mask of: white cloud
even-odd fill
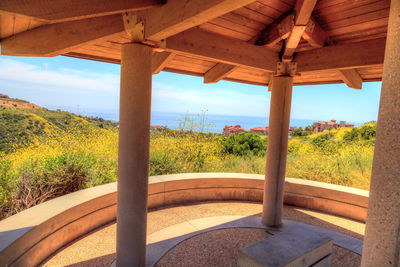
[[[153,108],[161,111],[184,112],[188,111],[191,112],[196,113],[207,109],[210,114],[226,114],[246,116],[264,116],[269,111],[269,97],[265,90],[263,94],[249,94],[245,92],[242,93],[237,91],[222,89],[210,89],[202,90],[186,89],[155,82],[153,85]]]
[[[118,100],[120,75],[89,71],[76,70],[69,68],[56,68],[46,63],[41,65],[25,63],[18,60],[0,57],[0,85],[5,89],[20,93],[22,99],[31,95],[32,100],[39,104],[46,105],[60,105],[73,106],[77,105],[95,107],[115,107]],[[207,109],[209,114],[225,114],[247,116],[265,116],[269,109],[269,95],[265,87],[259,91],[253,91],[249,94],[248,90],[238,90],[224,86],[216,85],[204,86],[196,84],[188,84],[189,88],[183,88],[183,86],[172,86],[163,82],[153,81],[153,110],[159,111],[185,113],[183,112],[197,113]]]
[[[105,74],[93,72],[72,70],[70,69],[63,69],[59,71],[48,70],[48,65],[46,65],[42,68],[32,64],[25,63],[15,60],[0,58],[0,79],[3,80],[24,83],[28,83],[32,85],[37,85],[57,87],[60,89],[62,88],[70,90],[91,91],[114,92],[118,92],[119,88],[119,76],[115,75]]]

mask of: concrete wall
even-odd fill
[[[53,253],[75,239],[97,228],[114,221],[116,217],[117,187],[116,182],[72,193],[44,203],[19,213],[0,222],[0,266],[8,264],[12,266],[32,266],[40,263]],[[212,200],[218,201],[230,200],[262,202],[264,175],[217,173],[200,173],[198,174],[184,174],[157,176],[150,177],[149,184],[148,207],[155,208],[169,205]],[[358,220],[365,222],[368,202],[368,191],[323,183],[291,178],[286,178],[284,200],[286,204],[317,210]]]

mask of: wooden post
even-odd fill
[[[371,181],[368,210],[361,266],[365,267],[370,266],[391,266],[396,267],[400,266],[400,140],[399,136],[400,130],[400,0],[392,0],[390,10],[384,63],[380,104]]]
[[[130,43],[122,45],[121,68],[120,109],[119,144],[118,161],[119,166],[118,189],[117,222],[117,266],[145,266],[146,243],[147,207],[148,185],[148,172],[149,152],[151,97],[152,69],[151,61],[152,57],[152,48],[141,44]]]
[[[267,153],[266,169],[263,202],[263,207],[262,222],[268,226],[279,226],[282,220],[283,200],[283,193],[285,177],[286,161],[288,141],[289,126],[291,103],[293,77],[287,76],[274,76],[272,82],[272,89],[270,110],[269,125],[268,148]]]

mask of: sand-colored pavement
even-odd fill
[[[218,230],[200,234],[184,241],[167,253],[157,265],[162,266],[236,266],[237,249],[266,238],[269,234],[261,229],[233,228]],[[148,211],[148,243],[162,238],[166,235],[175,236],[192,232],[200,229],[202,220],[210,224],[210,217],[221,218],[232,216],[259,216],[263,206],[259,203],[237,202],[205,202],[196,204],[180,206]],[[82,238],[60,251],[43,265],[48,266],[109,266],[115,258],[116,238],[116,228],[114,223]],[[322,213],[289,206],[284,206],[284,218],[332,230],[362,240],[366,224],[356,221]],[[359,266],[361,256],[349,250],[334,245],[333,266]],[[193,226],[193,221],[201,223]]]

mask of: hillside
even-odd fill
[[[49,110],[30,103],[19,100],[17,107],[1,105],[0,108],[0,152],[9,153],[14,149],[28,144],[35,138],[48,136],[57,132],[66,130],[71,124],[79,125],[85,128],[95,127],[98,128],[110,128],[115,127],[115,122],[104,120],[100,118],[84,117],[67,112]],[[0,103],[7,102],[8,99],[0,98]],[[22,108],[27,105],[32,106],[29,108]],[[17,101],[13,100],[9,103]]]
[[[18,99],[11,98],[6,95],[2,94],[0,94],[0,106],[8,107],[12,107],[22,109],[41,109],[43,108],[39,106],[31,103],[27,101]]]

